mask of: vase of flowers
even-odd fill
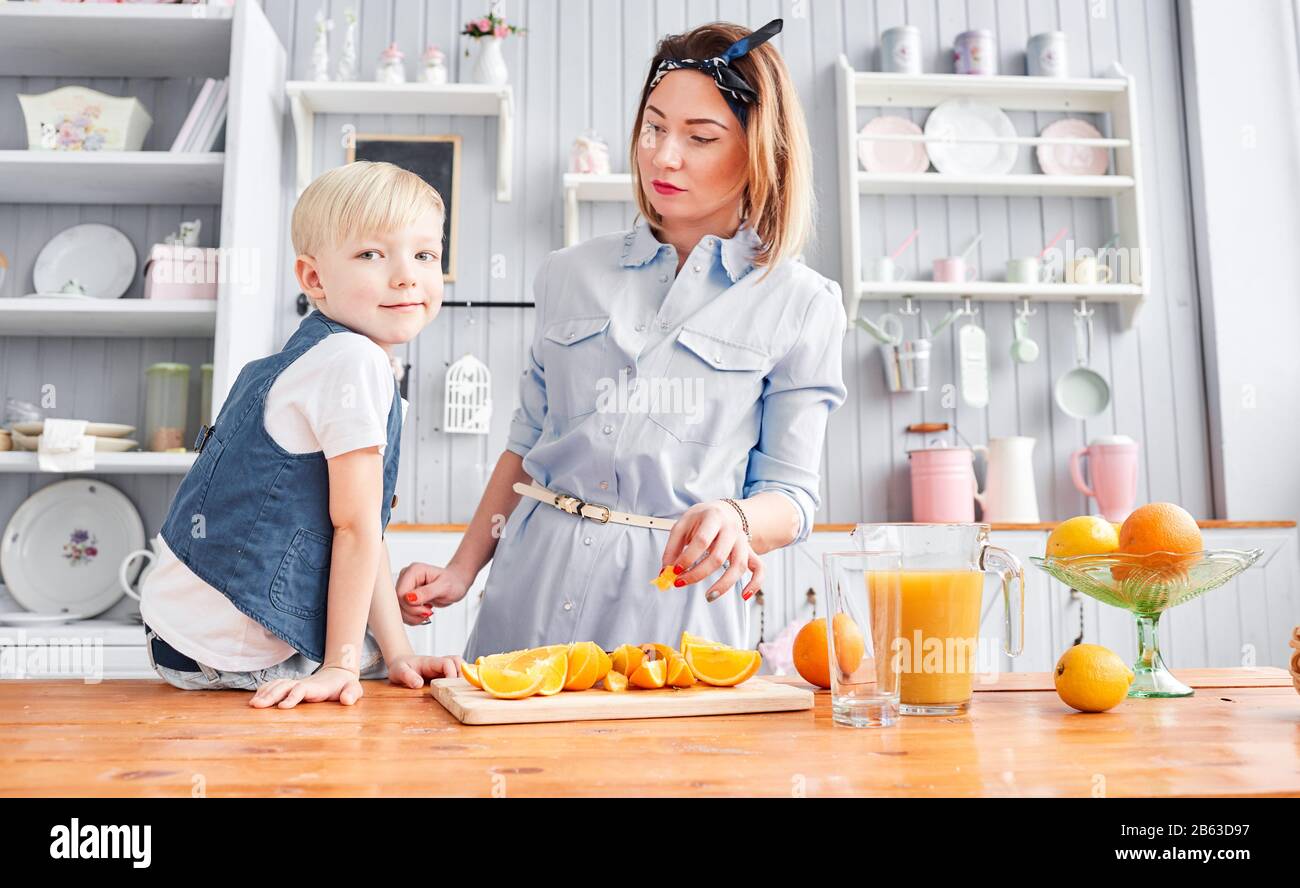
[[[467,22],[461,33],[475,40],[480,46],[479,54],[473,69],[473,82],[490,85],[503,85],[509,82],[509,74],[502,51],[502,41],[511,34],[523,34],[525,29],[510,24],[494,13],[490,12],[484,17]],[[467,48],[466,55],[470,54]]]

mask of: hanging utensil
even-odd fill
[[[1109,384],[1100,374],[1090,368],[1092,337],[1092,310],[1086,309],[1086,302],[1080,299],[1080,306],[1074,310],[1076,366],[1058,379],[1054,389],[1054,398],[1061,410],[1072,418],[1083,419],[1098,415],[1108,407],[1111,397]]]
[[[904,336],[902,321],[896,314],[887,313],[881,316],[879,322],[874,322],[867,318],[856,318],[856,324],[869,333],[884,345],[896,345],[902,341]]]

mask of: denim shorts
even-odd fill
[[[218,690],[222,689],[254,691],[264,684],[279,679],[298,679],[307,677],[316,671],[320,664],[298,653],[279,663],[264,669],[244,672],[219,670],[185,657],[177,652],[146,625],[146,648],[151,666],[168,683],[183,690]],[[360,680],[386,679],[388,675],[381,649],[371,632],[367,628],[361,660]],[[197,668],[175,668],[158,664],[155,652],[155,642],[170,660],[180,665],[185,661]]]

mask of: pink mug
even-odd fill
[[[967,266],[963,256],[953,256],[933,259],[933,281],[940,282],[963,283],[974,281],[976,276],[976,271],[973,266]]]
[[[974,503],[977,486],[971,450],[966,448],[932,448],[909,451],[912,497],[912,521],[922,523],[973,523],[975,519]]]
[[[1069,467],[1074,486],[1087,497],[1095,498],[1101,514],[1109,522],[1123,522],[1134,509],[1137,495],[1138,455],[1139,445],[1128,436],[1116,435],[1097,438],[1087,447],[1076,450],[1070,457]],[[1092,485],[1085,483],[1080,463],[1083,457],[1087,458]]]

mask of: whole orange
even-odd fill
[[[826,619],[818,618],[806,624],[796,636],[792,650],[794,664],[800,675],[811,684],[824,688],[830,688],[829,657]],[[842,673],[851,674],[861,663],[865,650],[865,642],[860,630],[848,614],[840,613],[833,618],[837,663]]]
[[[1133,511],[1120,527],[1119,551],[1131,555],[1148,556],[1158,553],[1172,553],[1144,559],[1143,564],[1157,570],[1180,569],[1192,560],[1190,556],[1203,550],[1202,532],[1190,513],[1175,504],[1162,502],[1143,505]],[[1118,573],[1128,573],[1118,566],[1111,571],[1119,579],[1123,579]]]

